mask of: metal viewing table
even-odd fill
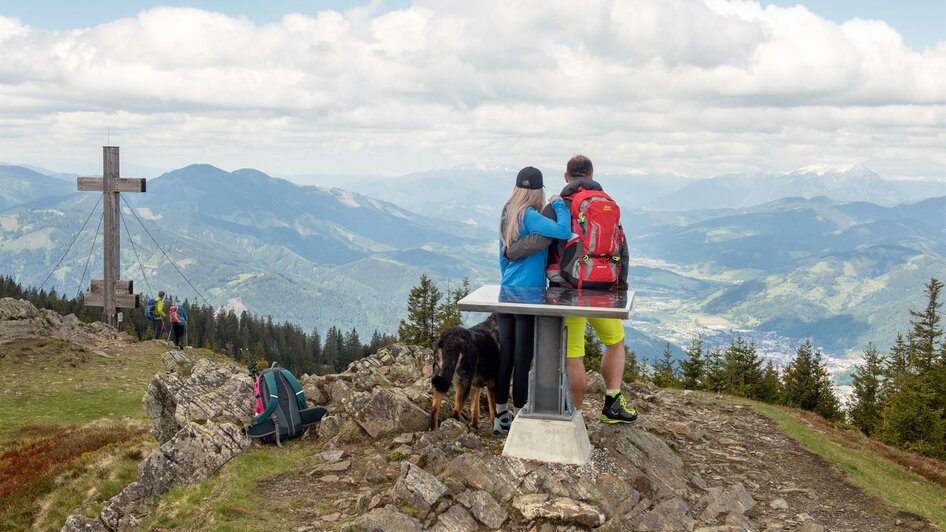
[[[535,316],[534,355],[530,372],[527,404],[515,417],[504,447],[503,455],[549,462],[573,464],[586,464],[590,459],[591,448],[582,416],[573,408],[565,361],[565,347],[567,343],[567,332],[564,326],[565,316],[628,319],[633,303],[634,291],[598,291],[557,288],[531,288],[484,285],[457,302],[460,311],[492,312],[502,314],[526,314]]]

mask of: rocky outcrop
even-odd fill
[[[154,426],[153,433],[161,444],[160,448],[145,459],[139,466],[139,479],[129,485],[105,504],[97,521],[74,513],[67,519],[63,530],[129,530],[135,528],[155,500],[176,485],[197,482],[213,474],[234,456],[251,447],[250,439],[243,434],[242,427],[252,416],[252,382],[241,369],[231,364],[214,362],[204,359],[194,361],[180,352],[167,352],[162,357],[168,371],[156,376],[143,401]]]
[[[31,302],[9,298],[0,298],[0,339],[51,337],[74,342],[84,346],[100,345],[123,341],[129,339],[128,335],[100,322],[84,323],[72,314],[63,317],[54,311],[46,309],[37,309]]]

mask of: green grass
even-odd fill
[[[137,464],[158,446],[148,432],[151,424],[141,401],[154,375],[164,369],[160,356],[168,347],[152,342],[127,344],[104,357],[68,342],[54,339],[29,339],[0,345],[0,375],[5,376],[0,388],[0,399],[3,405],[3,422],[0,426],[0,529],[19,529],[60,530],[66,516],[77,508],[90,517],[98,514],[103,503],[137,478]],[[212,356],[202,350],[194,350],[192,356]]]
[[[0,398],[4,405],[4,421],[0,428],[0,447],[17,437],[16,432],[24,427],[32,425],[75,425],[103,418],[118,420],[125,418],[147,420],[147,415],[142,405],[142,397],[154,374],[163,369],[160,355],[166,348],[142,344],[112,358],[105,358],[61,340],[45,339],[0,346],[0,374],[5,376],[5,382],[0,389]]]
[[[308,467],[318,461],[313,456],[313,447],[311,443],[297,440],[285,443],[283,448],[258,449],[241,454],[226,464],[219,474],[196,484],[175,487],[164,496],[159,504],[154,516],[144,522],[142,528],[174,529],[178,528],[216,530],[249,530],[258,528],[264,522],[266,527],[281,530],[290,530],[302,524],[301,518],[296,518],[293,510],[297,503],[294,497],[281,495],[268,497],[265,487],[261,485],[266,479],[290,472],[306,472]],[[318,486],[307,477],[298,482],[305,490],[317,490]],[[265,498],[265,504],[259,504]]]
[[[776,422],[782,430],[808,450],[824,458],[845,472],[852,484],[889,502],[899,509],[925,517],[942,529],[946,529],[946,488],[908,471],[899,465],[872,452],[839,444],[820,432],[808,426],[791,412],[776,406],[752,402],[752,407]]]

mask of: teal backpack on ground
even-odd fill
[[[155,319],[155,315],[156,299],[150,299],[145,307],[144,312],[146,319],[152,320]]]
[[[302,435],[307,427],[320,421],[327,413],[327,409],[319,407],[306,408],[305,395],[299,382],[289,370],[278,367],[274,362],[274,366],[265,370],[256,378],[255,389],[256,401],[255,416],[246,430],[248,437],[259,438],[263,441],[274,441],[280,445],[282,440],[289,439]]]

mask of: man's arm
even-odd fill
[[[532,234],[517,240],[507,247],[505,251],[505,255],[508,260],[518,260],[529,256],[537,252],[548,248],[552,244],[553,239],[537,234]],[[550,219],[555,219],[555,213],[550,203],[542,210],[542,215]]]
[[[163,309],[163,300],[159,299],[156,303],[155,308],[155,313],[159,318],[164,319],[166,318],[166,315]]]

